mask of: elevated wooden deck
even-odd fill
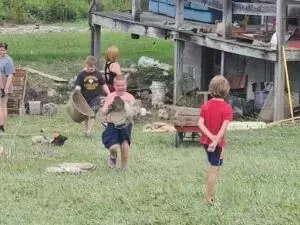
[[[240,42],[235,39],[225,39],[214,34],[215,25],[191,21],[184,20],[184,24],[178,29],[175,28],[175,19],[169,17],[148,12],[141,13],[140,17],[140,21],[134,21],[131,14],[128,12],[94,12],[92,15],[92,23],[98,25],[102,26],[116,32],[127,32],[155,38],[174,39],[194,43],[198,45],[231,53],[272,61],[276,61],[278,54],[276,50],[268,46],[256,46],[249,43]],[[286,48],[287,61],[300,61],[300,49],[292,49]],[[211,33],[205,33],[199,32],[199,28],[211,28],[213,32]],[[195,33],[191,30],[197,28],[197,33]]]

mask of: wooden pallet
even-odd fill
[[[19,68],[17,68],[12,80],[13,86],[13,94],[9,97],[7,106],[8,108],[8,114],[13,114],[24,115],[25,113],[25,108],[24,101],[26,92],[27,78],[27,71],[23,69]]]

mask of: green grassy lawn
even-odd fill
[[[82,68],[84,60],[90,53],[90,32],[67,32],[63,33],[34,34],[14,35],[2,35],[0,39],[9,43],[9,53],[14,59],[16,66],[28,66],[38,70],[58,76],[69,78],[74,76]],[[173,47],[172,42],[163,40],[156,40],[144,37],[138,40],[131,39],[130,34],[103,32],[101,44],[101,52],[102,60],[107,47],[114,44],[120,48],[120,62],[121,66],[129,66],[133,63],[137,63],[138,59],[142,56],[147,56],[152,57],[166,63],[173,64]]]
[[[72,123],[63,110],[56,117],[14,117],[10,119],[7,133],[38,134],[42,127],[49,137],[55,129],[69,137],[64,146],[51,148],[60,155],[53,157],[36,155],[44,146],[32,146],[30,137],[17,137],[12,143],[12,137],[0,137],[0,145],[7,147],[12,146],[12,158],[0,161],[0,189],[1,195],[0,213],[1,211],[0,224],[54,224],[58,225],[73,224],[134,224],[138,225],[159,224],[202,224],[206,225],[219,224],[233,225],[272,224],[276,225],[299,224],[300,218],[300,199],[299,192],[300,186],[299,157],[300,127],[273,128],[265,130],[230,132],[228,136],[228,145],[225,164],[222,168],[216,192],[217,198],[215,205],[211,207],[204,205],[207,161],[203,149],[197,145],[174,149],[174,134],[156,134],[142,133],[140,120],[134,129],[129,167],[127,171],[111,170],[106,165],[108,154],[101,143],[102,128],[98,124],[94,130],[94,135],[92,139],[83,138],[83,125]],[[63,162],[84,162],[96,163],[97,169],[89,174],[77,175],[55,175],[45,173],[45,168]]]
[[[250,131],[237,131],[228,133],[228,145],[225,162],[220,175],[216,193],[217,197],[215,205],[210,207],[203,204],[206,188],[206,173],[207,165],[206,156],[202,148],[195,144],[188,147],[174,148],[174,134],[150,134],[141,132],[144,121],[139,121],[134,129],[129,167],[127,171],[111,170],[106,165],[108,153],[101,143],[102,128],[98,123],[95,127],[93,139],[83,138],[83,124],[75,124],[68,118],[63,107],[56,117],[11,117],[7,129],[7,133],[13,133],[38,135],[41,128],[50,137],[55,129],[69,137],[64,146],[52,148],[58,155],[54,157],[48,156],[42,157],[37,153],[46,148],[42,146],[32,146],[30,137],[18,137],[0,136],[0,146],[12,149],[12,158],[0,160],[0,224],[14,225],[19,224],[53,225],[78,224],[101,224],[116,225],[120,224],[139,225],[159,224],[164,225],[203,225],[270,225],[297,225],[300,220],[300,175],[299,160],[300,130],[299,126]],[[8,42],[10,53],[17,65],[26,66],[66,78],[74,76],[81,67],[84,59],[89,53],[89,32],[72,32],[28,35],[2,35],[0,39]],[[143,55],[152,57],[171,64],[173,59],[173,46],[171,42],[159,40],[153,45],[153,39],[131,40],[129,35],[105,32],[102,37],[102,56],[106,47],[113,43],[121,48],[121,66],[128,66],[132,63],[136,63],[139,57]],[[97,169],[91,173],[80,175],[57,175],[44,173],[46,168],[64,162],[84,162],[96,163]]]

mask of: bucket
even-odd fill
[[[153,81],[152,82],[152,86],[151,84],[150,89],[152,93],[152,105],[160,105],[164,104],[164,100],[165,96],[167,90],[165,82]]]
[[[89,118],[94,116],[94,112],[93,111],[88,104],[80,92],[76,91],[72,93],[67,104],[67,112],[68,114],[74,122],[80,123],[85,120]]]
[[[266,91],[259,91],[255,93],[254,106],[257,110],[261,110],[265,102],[267,97],[268,97],[268,92]]]

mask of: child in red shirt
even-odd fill
[[[202,134],[200,140],[201,144],[202,143],[207,154],[210,165],[208,169],[207,197],[207,203],[210,204],[214,201],[214,189],[219,169],[219,167],[223,164],[224,150],[226,142],[225,141],[225,133],[229,124],[233,117],[232,107],[227,103],[223,100],[229,95],[230,87],[227,79],[222,76],[218,75],[213,78],[210,83],[209,88],[212,98],[208,101],[201,107],[199,120],[198,125]]]

